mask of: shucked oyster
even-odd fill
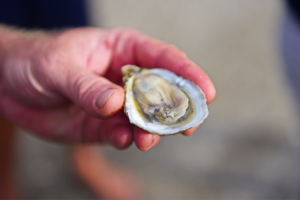
[[[130,122],[151,133],[162,135],[169,135],[182,132],[192,127],[199,125],[208,116],[208,110],[204,93],[196,84],[188,80],[178,76],[172,72],[164,69],[142,69],[133,65],[127,65],[122,67],[123,78],[125,93],[125,102],[124,106],[125,112],[129,118]]]

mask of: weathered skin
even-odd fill
[[[215,89],[207,74],[175,47],[147,36],[132,29],[122,28],[107,30],[95,28],[85,28],[71,29],[56,33],[46,32],[25,32],[0,26],[0,113],[12,122],[30,130],[39,136],[48,139],[63,142],[86,142],[107,143],[121,149],[126,148],[134,141],[137,147],[142,150],[147,150],[156,145],[160,137],[142,130],[130,124],[122,109],[124,98],[124,92],[121,86],[122,75],[120,69],[124,64],[137,64],[144,67],[151,68],[157,67],[167,69],[196,83],[204,92],[207,98],[207,103],[212,102],[215,97]],[[99,94],[107,95],[109,100],[98,99]],[[195,127],[182,134],[189,135],[197,128]]]

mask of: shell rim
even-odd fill
[[[202,102],[201,106],[204,111],[204,114],[201,121],[199,121],[196,125],[192,126],[188,126],[188,127],[173,133],[166,134],[162,134],[158,132],[152,131],[147,130],[147,128],[145,128],[139,124],[134,122],[130,117],[127,109],[130,109],[126,106],[128,91],[127,93],[127,88],[129,83],[134,76],[138,76],[135,74],[127,74],[128,76],[128,78],[124,85],[125,100],[124,103],[124,111],[127,116],[128,117],[131,124],[133,124],[142,129],[153,134],[164,136],[176,135],[181,133],[193,127],[198,126],[206,119],[209,113],[208,109],[207,104],[206,105],[207,100],[204,93],[200,87],[196,84],[188,79],[182,78],[184,77],[179,76],[172,72],[168,70],[159,68],[149,69],[145,68],[141,68],[141,70],[139,73],[146,70],[162,70],[168,73],[171,73],[175,75],[176,77],[181,78],[188,81],[188,83],[195,87],[199,90],[200,95],[203,96],[203,100],[206,100]]]

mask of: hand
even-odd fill
[[[210,79],[201,68],[187,58],[185,54],[173,46],[164,43],[128,28],[121,28],[106,30],[95,28],[77,28],[55,33],[29,32],[25,33],[13,30],[7,30],[2,33],[2,44],[0,30],[0,95],[0,113],[13,122],[31,130],[39,136],[52,140],[64,142],[85,142],[108,143],[120,149],[128,147],[134,141],[139,150],[147,150],[157,144],[160,139],[158,135],[151,134],[129,123],[128,119],[122,109],[124,98],[121,80],[122,76],[120,70],[123,65],[132,64],[148,68],[164,68],[193,81],[200,86],[206,95],[207,103],[212,102],[215,96],[215,89]],[[190,135],[195,131],[196,127],[184,131],[183,135]],[[9,37],[4,36],[9,33]]]

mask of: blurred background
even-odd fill
[[[192,136],[186,137],[179,135],[163,138],[156,147],[147,152],[141,152],[134,145],[125,151],[118,151],[108,146],[101,148],[110,160],[117,165],[132,170],[144,182],[145,190],[144,199],[295,199],[299,189],[298,178],[300,167],[298,163],[299,151],[298,111],[282,67],[280,49],[280,25],[284,12],[283,2],[272,0],[163,0],[125,0],[88,0],[91,25],[103,27],[130,26],[152,36],[174,45],[186,52],[189,57],[206,71],[213,81],[217,91],[217,98],[209,107],[210,115]],[[78,178],[72,167],[69,147],[45,142],[18,130],[18,142],[16,154],[16,177],[24,197],[28,199],[92,199],[96,197]]]

